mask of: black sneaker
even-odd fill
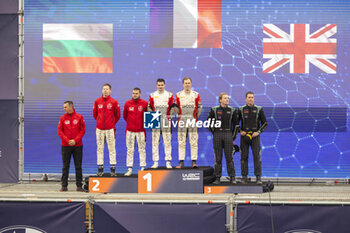
[[[60,192],[67,192],[69,190],[67,189],[69,188],[65,187],[62,186],[60,190]]]
[[[97,177],[98,176],[103,176],[104,172],[103,174],[103,166],[99,166],[98,169]]]
[[[111,169],[111,171],[110,175],[113,176],[117,176],[115,170],[115,166],[111,166],[110,171]]]
[[[81,187],[77,187],[76,190],[78,192],[84,192],[84,189]]]
[[[195,159],[194,161],[193,159],[192,164],[192,168],[198,168],[198,166]]]
[[[184,168],[184,162],[180,161],[178,165],[177,164],[176,168],[180,169]]]
[[[230,179],[230,183],[234,184],[238,183],[237,182],[235,178],[235,176],[231,176]]]
[[[260,185],[262,184],[261,176],[256,176],[256,183]]]
[[[222,183],[220,181],[220,177],[217,177],[213,183],[213,184],[217,184],[215,185]]]
[[[248,179],[247,176],[243,176],[242,178],[242,182],[243,184],[247,184],[248,183]]]

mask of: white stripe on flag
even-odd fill
[[[91,40],[112,41],[113,39],[113,24],[43,24],[43,40]]]
[[[197,33],[198,11],[198,7],[197,0],[174,0],[174,18],[173,25],[174,23],[173,48],[197,48]]]

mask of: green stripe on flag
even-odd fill
[[[111,58],[113,55],[113,41],[93,41],[71,40],[60,40],[58,41],[43,41],[43,57],[104,57]]]

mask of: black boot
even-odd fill
[[[99,165],[98,167],[98,171],[97,176],[102,176],[103,174],[103,165]]]
[[[111,166],[110,171],[111,169],[110,175],[112,176],[116,176],[116,171],[115,173],[116,169],[115,171],[115,166]]]
[[[248,179],[247,176],[242,176],[242,182],[243,184],[247,184],[248,183]]]
[[[238,183],[237,182],[235,178],[235,176],[231,176],[230,179],[230,183],[234,184]]]
[[[220,184],[221,182],[220,181],[220,177],[216,177],[215,182],[214,180],[213,184]]]
[[[256,183],[260,185],[261,184],[262,184],[261,176],[256,176]]]

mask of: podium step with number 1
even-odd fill
[[[203,193],[203,171],[199,169],[169,169],[159,170],[147,169],[149,170],[139,171],[138,176],[138,192],[141,193]]]

